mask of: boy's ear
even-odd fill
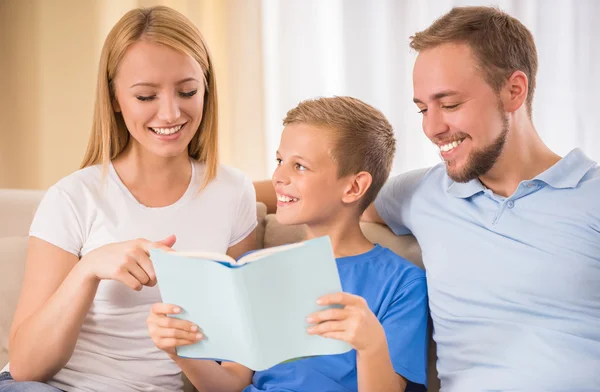
[[[342,200],[345,203],[351,203],[355,202],[364,196],[364,195],[371,185],[372,181],[372,177],[370,173],[363,171],[349,178],[350,182],[347,187],[344,193]]]

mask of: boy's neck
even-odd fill
[[[328,235],[330,238],[335,258],[359,255],[368,252],[373,248],[373,244],[365,237],[361,230],[359,217],[349,217],[337,219],[333,222],[322,222],[318,224],[306,224],[306,240]]]

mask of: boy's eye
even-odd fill
[[[295,168],[301,171],[303,171],[307,170],[307,168],[301,164],[297,163],[295,166],[297,167]]]
[[[282,159],[278,158],[276,158],[277,166],[280,166],[282,163]]]
[[[154,99],[155,97],[155,95],[151,95],[153,96],[136,96],[136,98],[140,101],[150,101]]]
[[[189,98],[193,96],[197,93],[197,90],[198,89],[187,92],[180,92],[179,95],[184,98]]]

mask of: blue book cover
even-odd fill
[[[309,314],[325,308],[316,304],[316,300],[323,295],[342,291],[337,267],[329,237],[321,237],[303,242],[260,250],[246,255],[237,261],[226,255],[209,253],[169,252],[155,249],[150,252],[163,302],[178,305],[182,309],[181,313],[173,316],[190,321],[199,326],[205,338],[193,345],[177,347],[177,354],[182,357],[205,359],[213,359],[237,362],[253,370],[265,370],[277,364],[297,358],[320,355],[342,354],[351,350],[351,346],[345,342],[308,334],[306,318]]]

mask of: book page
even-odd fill
[[[173,255],[178,256],[192,258],[204,259],[208,260],[215,261],[227,262],[231,264],[236,264],[237,262],[231,257],[227,255],[214,252],[203,252],[172,252]]]
[[[236,262],[240,265],[258,260],[267,256],[284,251],[291,249],[297,248],[304,245],[303,241],[298,243],[288,244],[275,247],[268,248],[257,251],[242,257]]]

